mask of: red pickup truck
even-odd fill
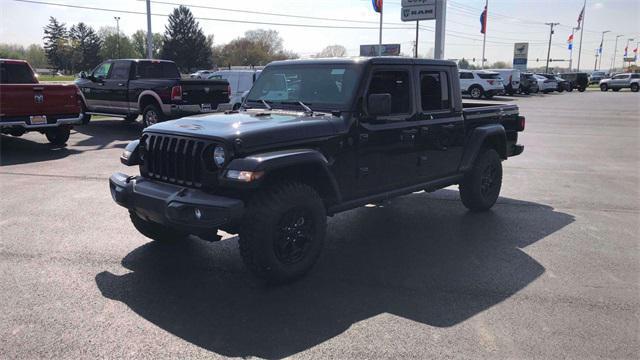
[[[30,66],[26,61],[18,60],[0,59],[0,133],[20,136],[27,132],[36,131],[43,133],[52,144],[59,145],[64,145],[69,137],[72,125],[82,123],[83,115],[80,91],[75,84],[40,84]]]

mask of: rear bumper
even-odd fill
[[[221,104],[211,104],[211,110],[203,110],[200,104],[179,105],[177,104],[162,104],[162,110],[165,115],[172,117],[186,116],[191,115],[207,113],[222,111]]]
[[[524,150],[524,145],[514,144],[512,144],[512,145],[508,147],[508,152],[507,156],[510,157],[520,155]]]
[[[241,200],[209,194],[200,190],[173,185],[150,180],[140,177],[128,176],[122,173],[114,173],[109,180],[110,190],[113,200],[118,204],[134,212],[143,219],[181,230],[193,234],[200,234],[227,224],[237,223],[242,217],[244,210],[244,205]]]
[[[0,128],[16,127],[23,128],[27,130],[35,130],[43,128],[49,128],[62,126],[67,125],[74,125],[81,124],[84,114],[79,114],[79,116],[63,117],[56,119],[55,124],[54,122],[45,124],[31,124],[29,120],[7,121],[0,121]]]

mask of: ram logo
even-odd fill
[[[44,95],[42,94],[35,94],[34,96],[34,100],[36,104],[42,104],[44,101]]]

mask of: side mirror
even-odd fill
[[[85,71],[81,71],[79,75],[81,77],[79,78],[86,79],[87,77],[87,75]]]
[[[391,94],[387,93],[383,93],[381,94],[369,94],[367,101],[367,114],[374,117],[379,116],[385,116],[391,114]]]

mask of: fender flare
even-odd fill
[[[233,170],[259,172],[263,172],[266,174],[251,187],[257,187],[263,179],[267,179],[269,174],[281,170],[303,165],[312,165],[321,172],[312,176],[328,182],[328,187],[335,201],[341,202],[341,194],[336,180],[329,168],[330,163],[322,153],[313,149],[289,149],[286,150],[255,154],[242,158],[232,160],[226,168],[225,172],[229,170]],[[248,184],[237,184],[237,182],[226,178],[219,179],[226,185],[250,185]]]
[[[161,110],[163,110],[162,107],[163,103],[158,94],[151,90],[145,90],[140,93],[140,94],[137,101],[139,111],[141,114],[144,109],[141,108],[141,101],[143,97],[148,95],[153,97],[155,99]]]
[[[477,127],[473,130],[467,143],[459,168],[459,172],[465,172],[471,169],[476,158],[487,140],[491,138],[493,147],[502,159],[507,159],[507,151],[506,132],[504,128],[501,124],[490,124]]]

